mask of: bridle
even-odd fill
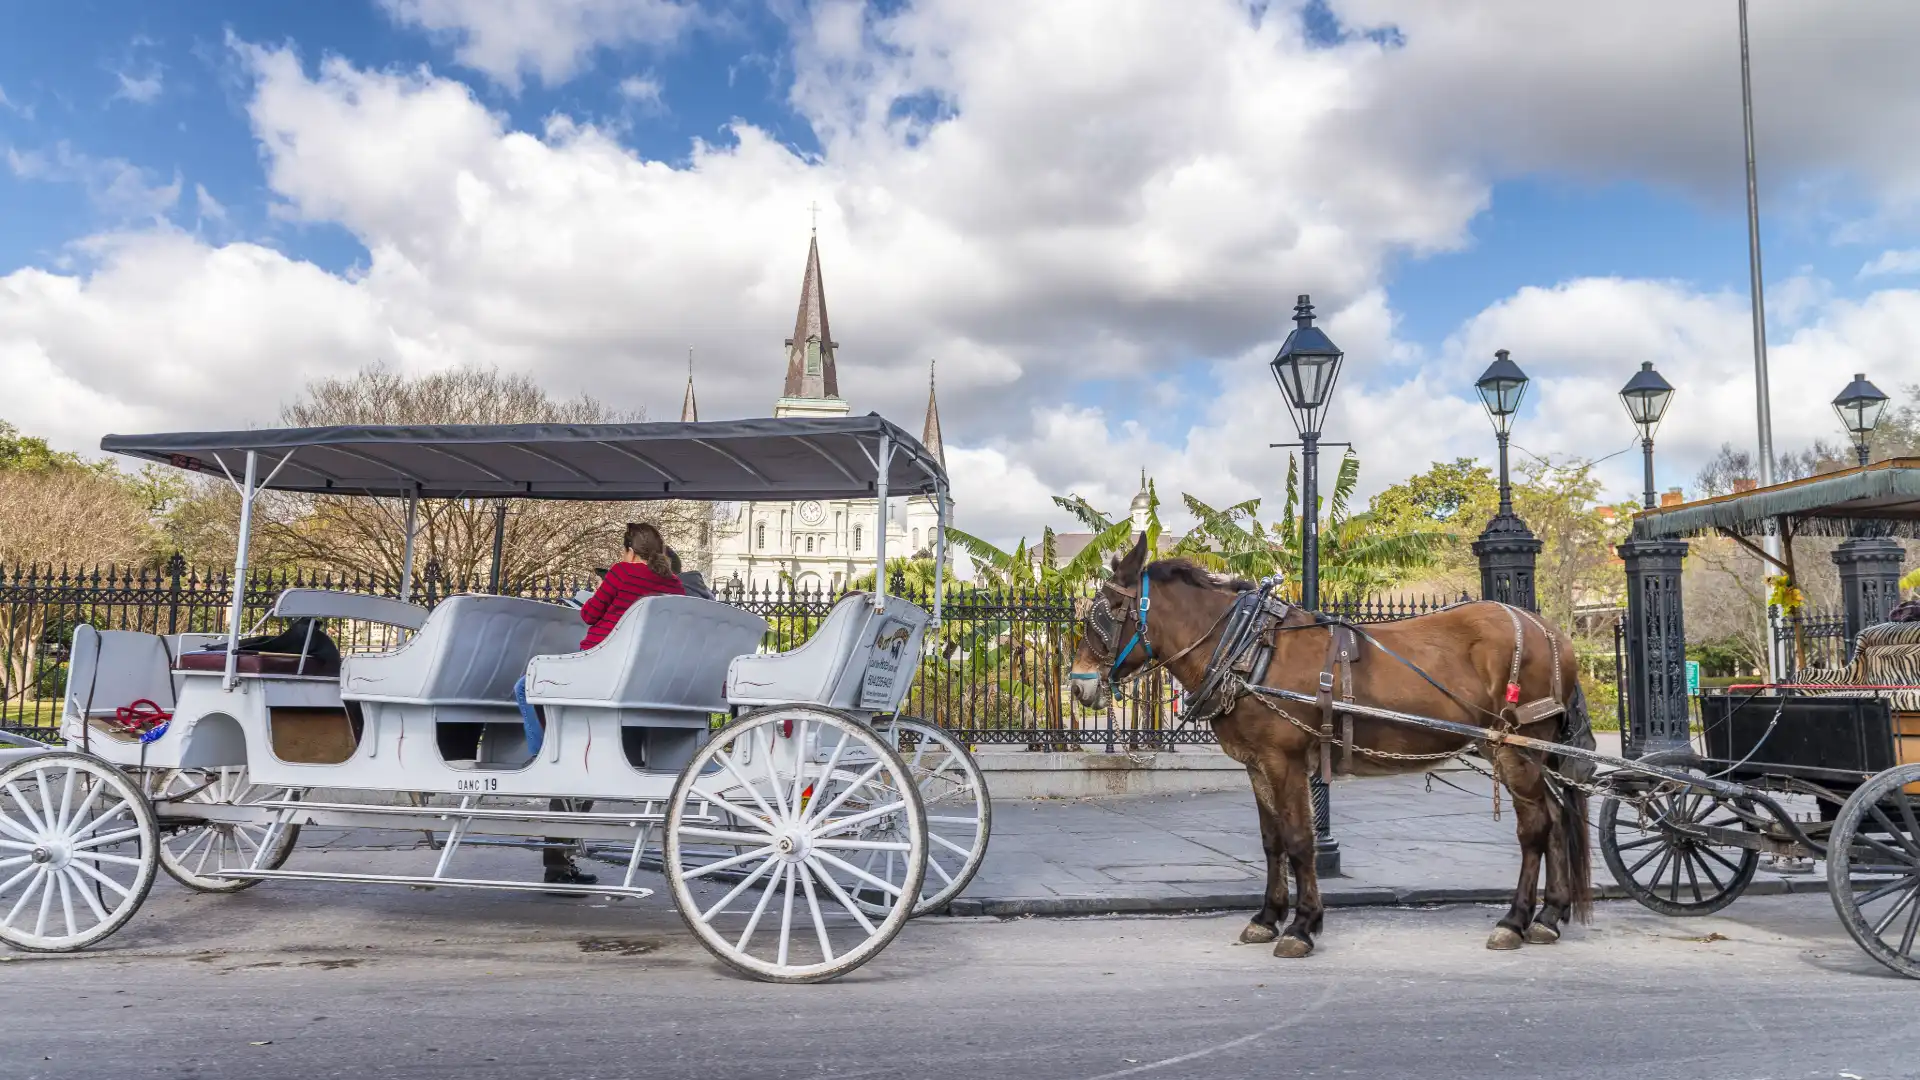
[[[1147,619],[1151,605],[1149,577],[1142,573],[1138,594],[1107,581],[1102,583],[1101,590],[1134,602],[1129,605],[1125,622],[1116,622],[1109,603],[1104,598],[1096,597],[1085,619],[1090,636],[1100,644],[1095,655],[1107,666],[1104,672],[1073,672],[1069,677],[1075,680],[1105,679],[1111,681],[1116,679],[1120,668],[1131,656],[1136,647],[1143,649],[1150,666],[1154,658],[1152,644],[1147,635]],[[1133,629],[1123,648],[1118,645],[1129,624]]]

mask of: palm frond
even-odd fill
[[[1053,496],[1053,500],[1057,505],[1071,513],[1092,532],[1101,533],[1112,527],[1114,522],[1105,515],[1095,509],[1082,497],[1076,494],[1065,496]]]

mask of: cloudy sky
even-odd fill
[[[1470,382],[1501,347],[1536,380],[1515,439],[1531,453],[1608,456],[1634,439],[1614,393],[1641,361],[1653,360],[1679,390],[1661,438],[1662,485],[1684,483],[1721,442],[1755,442],[1735,0],[1620,0],[1599,10],[1573,0],[898,0],[352,0],[309,5],[72,0],[13,11],[0,51],[0,418],[78,450],[105,433],[267,423],[306,380],[384,361],[408,371],[484,363],[672,418],[693,344],[705,417],[765,415],[777,393],[814,203],[845,396],[917,428],[934,357],[962,525],[1000,541],[1067,523],[1046,496],[1071,490],[1120,510],[1146,466],[1162,487],[1220,501],[1276,493],[1291,432],[1266,366],[1303,291],[1349,356],[1327,436],[1356,443],[1369,491],[1445,457],[1488,454],[1493,439]],[[1838,435],[1827,401],[1859,370],[1898,396],[1920,368],[1920,77],[1910,65],[1920,9],[1912,0],[1753,0],[1753,48],[1776,431],[1782,447]],[[1628,454],[1606,463],[1611,495],[1634,492],[1638,466]]]

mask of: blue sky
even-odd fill
[[[700,346],[704,403],[739,416],[770,400],[812,202],[820,201],[828,288],[855,406],[918,417],[927,355],[938,355],[957,484],[1005,534],[1032,530],[1062,488],[1122,503],[1141,464],[1218,499],[1270,487],[1271,466],[1247,451],[1280,416],[1254,393],[1297,290],[1314,292],[1351,357],[1347,422],[1377,486],[1437,458],[1486,451],[1467,385],[1497,344],[1542,379],[1521,431],[1556,453],[1598,455],[1620,440],[1606,395],[1645,357],[1671,365],[1699,410],[1671,431],[1678,479],[1752,413],[1738,401],[1747,267],[1735,57],[1727,12],[1667,18],[1652,0],[1635,0],[1609,25],[1572,37],[1515,0],[1472,0],[1484,18],[1449,21],[1408,0],[1206,5],[1190,36],[1144,0],[1075,24],[1066,10],[963,4],[637,0],[345,0],[330,4],[73,2],[18,7],[0,45],[0,287],[0,370],[52,387],[6,419],[83,447],[94,407],[126,423],[261,422],[298,387],[164,406],[115,386],[140,350],[98,352],[102,339],[191,305],[128,286],[162,264],[220,294],[219,267],[253,259],[280,299],[314,287],[317,322],[404,366],[480,362],[534,371],[560,393],[587,387],[670,409],[686,343]],[[1874,132],[1905,130],[1920,94],[1877,40],[1900,37],[1910,11],[1879,2],[1857,5],[1827,45],[1806,45],[1799,12],[1758,4],[1755,41],[1768,279],[1782,364],[1823,388],[1838,368],[1867,363],[1887,390],[1920,380],[1906,345],[1920,167]],[[472,254],[545,229],[556,213],[540,187],[578,185],[582,215],[633,214],[616,232],[665,268],[591,264],[592,222],[555,222],[560,272],[527,278]],[[285,368],[301,378],[352,370],[365,355],[329,357],[325,333],[243,327],[230,334],[308,358]],[[1782,443],[1825,436],[1816,393],[1784,406]],[[614,269],[635,283],[562,320],[548,287],[594,296]],[[1271,69],[1235,83],[1180,55],[1262,57]],[[196,327],[145,327],[192,367]],[[553,325],[502,324],[502,304],[555,309]],[[468,141],[436,158],[419,146],[419,131],[465,131]],[[398,111],[433,107],[433,128],[380,127]],[[477,190],[463,220],[412,230]],[[62,330],[82,301],[99,333]],[[636,308],[611,330],[591,326],[610,306]],[[366,132],[359,145],[328,133],[340,117]]]

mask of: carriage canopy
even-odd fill
[[[1790,481],[1752,490],[1643,511],[1634,518],[1634,536],[1641,539],[1675,539],[1717,532],[1742,537],[1773,535],[1885,536],[1920,537],[1920,458],[1896,458],[1841,472]]]
[[[942,466],[913,436],[874,413],[863,417],[764,418],[694,423],[353,426],[105,436],[101,449],[215,476],[241,477],[248,452],[258,453],[261,487],[288,492],[393,497],[563,499],[611,501],[671,498],[714,501],[874,497],[883,435],[890,444],[885,488],[891,496],[936,494],[948,485]]]

